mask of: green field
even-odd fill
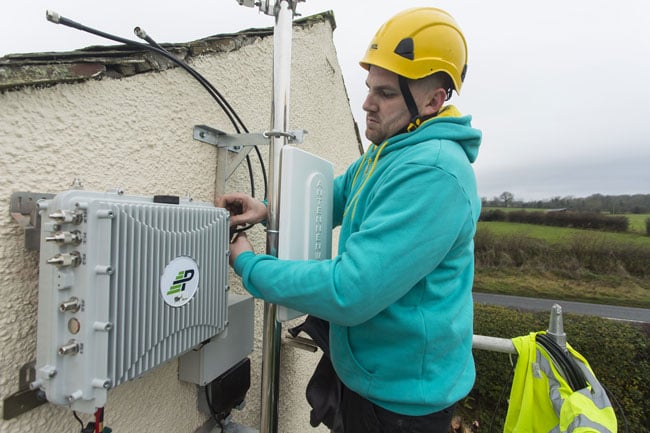
[[[646,220],[650,219],[650,214],[625,214],[629,221],[629,231],[646,235]]]
[[[493,237],[477,236],[477,249],[480,242],[496,243],[490,246],[492,257],[501,255],[506,258],[495,264],[481,265],[478,253],[474,291],[505,294],[617,305],[650,308],[650,276],[634,276],[620,268],[610,266],[608,271],[604,271],[602,266],[589,270],[571,257],[558,263],[552,252],[563,247],[581,245],[619,245],[626,251],[631,251],[637,257],[643,258],[650,247],[650,237],[637,232],[618,233],[506,222],[479,222],[478,231],[490,233]],[[526,249],[532,242],[524,242],[525,239],[541,240],[550,246],[548,255],[541,257]],[[646,218],[637,218],[644,223]]]
[[[507,235],[518,234],[541,239],[551,243],[567,242],[577,236],[583,235],[586,233],[600,237],[607,241],[650,246],[650,237],[636,231],[634,232],[618,233],[599,231],[591,231],[578,229],[528,224],[495,221],[491,222],[479,222],[478,228],[486,228],[498,235]]]

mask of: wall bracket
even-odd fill
[[[307,132],[303,130],[299,130],[286,132],[272,131],[268,131],[261,133],[252,133],[228,134],[220,130],[204,125],[195,125],[193,131],[193,137],[194,139],[217,147],[217,157],[218,161],[217,168],[215,190],[215,198],[221,195],[225,192],[225,183],[254,147],[260,146],[270,146],[272,138],[283,137],[287,139],[288,143],[295,144],[302,144],[304,140],[304,136]]]
[[[25,248],[28,250],[39,250],[40,246],[40,216],[38,210],[38,201],[42,199],[50,199],[54,197],[54,194],[48,193],[15,192],[11,194],[10,203],[10,211],[11,215],[23,228],[25,232]]]
[[[204,125],[195,125],[193,135],[194,139],[200,141],[219,147],[225,147],[234,152],[238,152],[245,146],[265,146],[270,144],[271,138],[282,136],[287,137],[288,144],[302,144],[306,131],[302,130],[298,130],[286,132],[268,131],[260,133],[251,133],[229,134],[217,129]]]
[[[30,361],[22,366],[19,371],[19,390],[3,400],[3,419],[8,420],[16,417],[41,405],[47,401],[42,391],[38,389],[30,389],[30,383],[35,380],[35,361]]]

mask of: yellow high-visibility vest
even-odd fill
[[[584,357],[567,344],[566,347],[583,373],[587,383],[586,387],[574,391],[559,371],[548,351],[535,338],[543,331],[511,339],[518,353],[510,396],[509,406],[504,427],[504,433],[617,433],[617,420],[606,392],[596,378],[590,366]]]

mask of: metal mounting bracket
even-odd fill
[[[3,419],[8,420],[16,417],[45,403],[47,400],[40,389],[30,389],[30,385],[35,379],[35,361],[30,361],[22,366],[19,371],[19,390],[3,400]]]
[[[220,130],[204,125],[195,125],[193,131],[193,139],[212,145],[218,148],[218,160],[215,192],[217,196],[225,193],[225,182],[232,175],[234,171],[244,160],[253,148],[259,146],[270,146],[272,138],[282,137],[286,137],[288,143],[293,144],[302,144],[307,131],[301,130],[284,132],[278,131],[268,131],[261,133],[228,134]],[[226,156],[234,154],[233,158]]]
[[[10,202],[10,211],[11,215],[23,228],[25,232],[25,248],[28,250],[39,250],[40,246],[40,216],[38,212],[38,201],[42,199],[50,199],[54,197],[54,194],[48,193],[15,192],[11,195]]]
[[[263,146],[270,145],[270,138],[285,136],[289,144],[302,144],[306,131],[300,130],[284,132],[274,131],[268,131],[261,133],[252,133],[228,134],[220,130],[204,125],[195,125],[193,135],[193,139],[210,144],[220,148],[224,147],[233,152],[239,152],[244,146]]]

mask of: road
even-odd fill
[[[550,315],[552,306],[555,304],[561,305],[563,313],[594,315],[601,317],[617,320],[644,323],[650,323],[650,309],[617,306],[565,301],[548,299],[528,298],[524,297],[473,292],[474,302],[483,304],[498,305],[536,311],[548,311]]]

